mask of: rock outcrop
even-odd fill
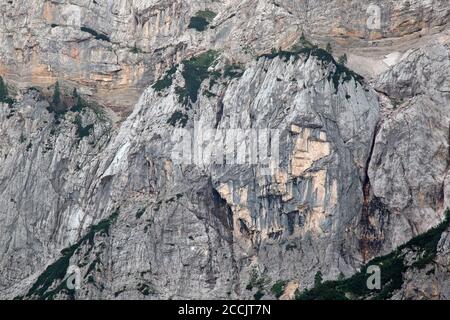
[[[47,299],[133,299],[272,298],[291,299],[314,284],[314,276],[320,271],[327,281],[351,276],[374,257],[385,255],[442,222],[449,204],[450,69],[447,6],[445,1],[383,1],[383,25],[378,31],[366,27],[369,1],[210,1],[60,1],[15,2],[0,3],[0,73],[7,81],[11,99],[0,104],[0,293],[0,298]],[[385,299],[448,298],[448,232],[443,232],[437,251],[425,269],[412,265],[402,273],[403,283]],[[331,43],[336,55],[349,53],[348,67],[310,41],[320,44]],[[62,108],[57,108],[50,97],[57,79],[62,84]],[[387,63],[375,71],[362,63],[361,57]],[[386,62],[386,53],[394,51],[395,57]],[[363,72],[365,79],[349,68]]]

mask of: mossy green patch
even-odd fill
[[[208,70],[213,64],[216,60],[218,56],[218,52],[211,50],[183,62],[184,67],[183,70],[182,75],[185,81],[185,86],[183,90],[179,90],[180,99],[186,104],[191,103],[195,103],[198,98],[198,92],[202,82],[210,76]]]
[[[271,291],[273,295],[277,298],[281,297],[283,294],[285,289],[288,282],[284,280],[279,280],[271,287]]]
[[[259,290],[254,294],[254,299],[257,300],[261,300],[262,298],[265,294],[263,291]]]
[[[188,28],[197,30],[197,31],[201,32],[205,30],[215,17],[216,15],[217,14],[212,11],[207,9],[207,10],[198,11],[195,15],[195,16],[191,17],[188,27]]]
[[[155,82],[152,87],[157,91],[161,91],[168,88],[172,85],[173,81],[173,77],[176,72],[178,65],[175,65],[167,71],[163,78]]]
[[[145,296],[147,296],[154,293],[154,291],[149,284],[141,283],[139,285],[138,283],[137,290],[139,291]]]
[[[189,118],[188,115],[187,115],[180,111],[177,111],[172,114],[172,116],[168,119],[167,123],[175,127],[179,125],[180,127],[184,128],[186,125]]]
[[[136,46],[136,44],[130,49],[130,53],[131,52],[135,54],[139,54],[142,53],[142,50]]]

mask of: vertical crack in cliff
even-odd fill
[[[217,129],[222,119],[224,110],[224,102],[223,104],[224,93],[221,93],[219,96],[217,104],[216,117],[214,127],[214,129]]]
[[[230,292],[234,291],[236,295],[241,295],[240,280],[240,274],[234,246],[234,239],[233,232],[234,228],[233,213],[231,206],[227,202],[214,187],[211,181],[209,181],[209,187],[212,192],[213,210],[213,214],[220,222],[223,226],[227,235],[224,236],[226,242],[229,247],[231,255],[230,257],[233,271],[233,277],[229,288]],[[220,233],[220,230],[217,231]]]
[[[226,229],[226,230],[231,231],[234,229],[233,222],[233,214],[232,210],[230,206],[226,201],[225,198],[224,200],[216,189],[212,188],[212,195],[214,206],[213,215],[217,217],[222,224]]]
[[[380,127],[380,123],[378,123],[375,128],[372,142],[365,168],[365,174],[363,184],[363,205],[358,228],[359,249],[363,258],[363,262],[365,263],[380,252],[384,237],[384,226],[386,218],[388,217],[390,213],[381,200],[372,194],[371,184],[369,174],[369,168],[373,155],[377,137]]]

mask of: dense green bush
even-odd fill
[[[207,26],[212,22],[216,15],[217,14],[209,10],[204,10],[202,11],[198,11],[194,17],[191,17],[188,27],[188,28],[193,29],[194,29],[200,32],[206,30]]]
[[[206,52],[182,62],[183,68],[181,74],[184,80],[184,86],[175,86],[175,92],[178,97],[178,102],[186,107],[190,107],[193,103],[197,102],[200,88],[204,80],[208,78],[210,79],[209,87],[210,91],[214,85],[218,82],[221,77],[230,79],[234,78],[238,78],[242,76],[244,72],[243,66],[238,64],[229,64],[225,65],[223,72],[215,70],[210,71],[209,68],[212,67],[220,54],[212,49]],[[166,72],[163,78],[155,82],[152,86],[154,90],[159,92],[172,86],[173,84],[174,77],[179,65],[175,65]],[[178,112],[173,115],[169,121],[173,125],[181,118],[187,118]],[[205,89],[204,96],[211,97],[217,96],[212,92]]]
[[[265,294],[263,291],[259,290],[254,294],[254,299],[257,300],[261,300],[262,298]]]
[[[61,95],[59,82],[56,82],[54,91],[52,99],[52,106],[56,107],[54,108],[59,108],[59,107],[61,104]]]
[[[195,103],[198,98],[198,92],[200,88],[201,84],[209,75],[208,69],[212,66],[218,55],[216,51],[211,50],[183,62],[184,67],[183,70],[182,75],[185,81],[185,87],[178,89],[179,100],[182,101],[186,106],[190,103]]]
[[[326,47],[326,51],[331,54],[333,53],[333,51],[332,47],[330,43],[327,43]]]
[[[206,30],[206,28],[209,24],[209,23],[205,18],[199,17],[191,17],[190,22],[187,28],[194,29],[201,32],[202,31]]]
[[[60,123],[60,119],[63,118],[68,109],[62,98],[62,95],[59,82],[57,81],[55,84],[53,94],[48,109],[49,112],[55,114],[55,123],[58,124]]]
[[[144,207],[142,208],[141,208],[137,211],[136,215],[136,219],[140,219],[145,212],[146,212],[146,208]]]
[[[338,60],[338,63],[342,65],[346,65],[347,63],[347,55],[345,54],[341,56],[340,56]]]
[[[80,141],[84,138],[89,136],[93,130],[94,129],[94,125],[92,124],[85,126],[82,125],[82,120],[80,115],[77,115],[74,122],[76,126],[76,133],[78,137],[79,141]]]
[[[140,283],[139,285],[138,283],[137,289],[145,296],[147,296],[154,293],[153,289],[150,286],[150,285],[144,283]]]
[[[322,284],[323,280],[323,276],[321,272],[322,271],[319,271],[315,274],[314,281],[315,286],[318,286]]]

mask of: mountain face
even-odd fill
[[[287,0],[207,1],[43,0],[39,1],[0,1],[0,73],[9,91],[0,95],[0,299],[262,299],[322,298],[324,292],[349,299],[450,299],[450,230],[445,210],[450,207],[450,59],[449,9],[446,1],[375,1],[381,24],[376,29],[370,26],[372,1],[295,1]],[[383,295],[357,291],[350,285],[362,280],[368,265],[382,264]],[[66,285],[75,274],[77,288]],[[331,281],[318,286],[317,275]]]

